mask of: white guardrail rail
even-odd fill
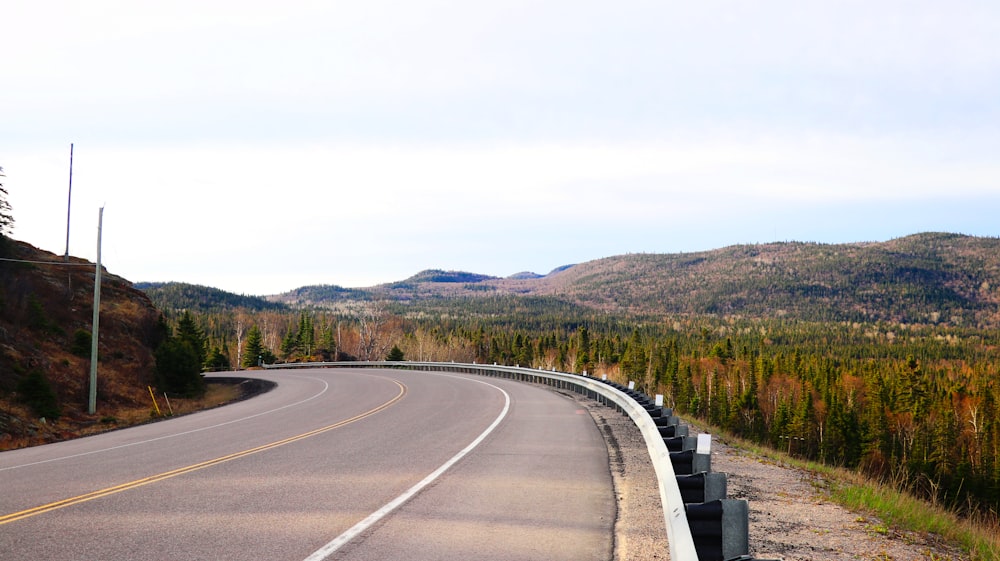
[[[700,561],[686,513],[685,505],[677,480],[668,449],[650,413],[631,396],[606,382],[589,376],[509,366],[449,363],[400,361],[352,361],[348,362],[322,362],[263,365],[265,369],[331,367],[342,368],[382,368],[463,373],[505,378],[532,383],[540,383],[581,393],[605,405],[615,407],[633,420],[644,438],[657,477],[671,559],[675,561]]]

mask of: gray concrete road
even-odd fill
[[[547,389],[508,381],[470,376],[390,370],[319,369],[254,373],[279,382],[278,389],[240,403],[172,420],[58,444],[0,454],[0,559],[205,560],[407,559],[602,560],[611,559],[615,503],[605,443],[590,416],[569,399]]]

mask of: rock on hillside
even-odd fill
[[[153,350],[161,335],[158,312],[145,294],[133,288],[129,281],[102,272],[97,415],[88,415],[90,353],[89,340],[93,312],[94,264],[71,256],[67,264],[63,258],[15,240],[0,239],[0,297],[0,450],[62,439],[100,422],[105,412],[150,402],[145,386],[152,383],[154,366]],[[23,380],[30,376],[37,380],[39,373],[53,391],[60,418],[41,422],[37,411],[27,404]]]

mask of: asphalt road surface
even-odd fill
[[[0,453],[0,557],[3,561],[60,559],[101,560],[424,560],[607,560],[612,557],[615,502],[606,446],[591,417],[570,399],[548,389],[511,381],[467,375],[389,370],[313,369],[260,372],[254,376],[278,381],[277,389],[240,403],[171,420],[52,445]]]

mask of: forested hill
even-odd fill
[[[242,308],[255,311],[274,310],[283,310],[287,308],[284,304],[269,301],[261,297],[234,294],[215,288],[198,285],[176,282],[162,283],[143,282],[134,284],[134,287],[146,293],[158,308],[165,311],[176,310],[185,310],[206,312],[237,308]]]
[[[540,297],[602,311],[645,314],[740,315],[751,317],[783,317],[821,321],[936,323],[971,326],[1000,326],[1000,238],[985,238],[943,233],[922,233],[885,242],[834,244],[791,242],[732,246],[704,252],[672,254],[628,254],[591,261],[560,269],[541,277],[522,275],[502,279],[464,273],[418,275],[408,280],[364,289],[330,291],[328,287],[306,287],[270,299],[295,304],[326,306],[351,300],[379,298],[406,303],[416,308],[441,305],[442,301],[460,300],[462,306],[474,312],[479,303],[495,305],[497,297]]]
[[[794,317],[807,320],[870,321],[988,325],[1000,324],[1000,239],[933,233],[924,233],[886,242],[826,245],[799,242],[733,246],[706,252],[679,254],[638,254],[614,257],[585,263],[535,283],[532,294],[559,295],[589,306],[605,309],[626,308],[641,312]]]

